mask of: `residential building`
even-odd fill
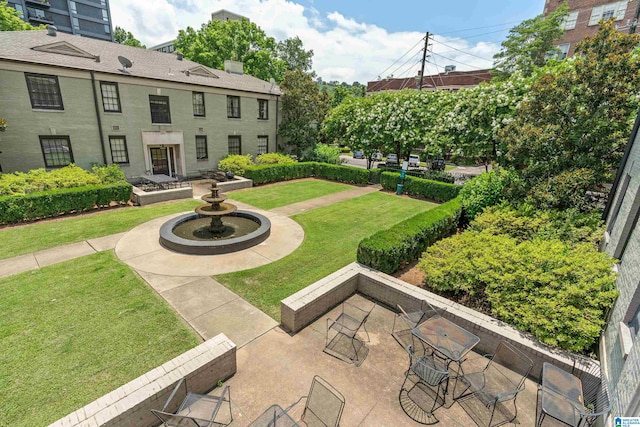
[[[222,9],[212,13],[211,18],[212,21],[229,21],[231,20],[240,21],[243,19],[249,20],[249,18],[243,16],[226,10]],[[175,39],[174,39],[149,48],[150,50],[154,50],[166,53],[172,53],[176,50],[174,45]]]
[[[492,76],[489,69],[470,71],[455,71],[455,66],[447,66],[449,71],[433,75],[424,76],[422,80],[422,90],[457,90],[464,87],[475,86],[482,82],[487,82],[491,80]],[[418,89],[420,82],[420,72],[416,77],[396,78],[388,78],[376,81],[368,82],[366,92],[395,91],[405,89]]]
[[[610,313],[607,327],[603,334],[600,344],[600,358],[605,368],[611,389],[612,410],[608,425],[612,425],[613,417],[640,417],[640,226],[638,222],[640,214],[640,118],[639,114],[614,183],[604,215],[606,219],[606,232],[602,249],[618,260],[617,288],[620,294]]]
[[[36,168],[52,169],[73,163],[88,169],[94,164],[119,164],[132,181],[148,172],[190,176],[199,174],[199,170],[217,168],[218,161],[228,154],[258,154],[275,150],[279,88],[275,85],[242,73],[242,63],[226,62],[226,71],[212,69],[184,59],[179,55],[167,55],[153,51],[59,33],[42,31],[0,32],[0,116],[7,120],[9,127],[0,137],[0,164],[4,172],[25,171]]]
[[[577,43],[586,37],[596,34],[599,28],[599,21],[614,18],[617,28],[621,31],[631,33],[637,32],[637,21],[640,4],[638,0],[624,0],[620,1],[602,0],[546,0],[543,14],[547,15],[554,11],[565,2],[568,4],[569,12],[562,26],[565,31],[562,39],[555,43],[560,51],[560,59],[574,54]]]
[[[109,4],[109,0],[9,0],[8,5],[16,9],[23,20],[37,26],[42,24],[55,26],[61,32],[104,40],[113,41],[113,31]]]

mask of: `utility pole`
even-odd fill
[[[430,37],[430,33],[426,32],[424,49],[423,52],[421,67],[420,77],[418,90],[422,90],[422,86],[423,82],[425,65],[427,52],[428,48],[428,45]]]

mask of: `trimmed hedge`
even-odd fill
[[[445,202],[456,198],[462,187],[458,185],[418,178],[407,175],[405,178],[403,192],[409,195],[422,197],[439,202]],[[396,187],[400,180],[400,174],[391,172],[383,172],[381,175],[380,183],[385,190],[392,191],[396,191]]]
[[[249,167],[245,169],[244,177],[252,180],[254,185],[260,185],[270,183],[315,176],[315,177],[353,184],[367,184],[369,176],[369,170],[353,167],[314,162],[301,162],[299,163],[285,164],[265,165]]]
[[[27,220],[53,216],[74,211],[81,211],[107,205],[111,202],[124,203],[130,199],[132,186],[127,183],[108,185],[97,185],[63,189],[50,190],[19,196],[8,196],[0,197],[0,223],[15,223]]]
[[[358,262],[388,274],[394,273],[402,263],[408,263],[418,259],[427,247],[439,240],[452,234],[458,226],[462,212],[461,200],[456,198],[431,210],[421,213],[398,224],[386,230],[381,231],[361,241],[358,248],[357,257]]]

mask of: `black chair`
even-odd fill
[[[445,396],[447,392],[450,374],[442,360],[432,355],[421,354],[416,354],[413,347],[410,344],[406,349],[410,358],[410,365],[405,375],[405,379],[401,388],[399,395],[399,402],[404,412],[415,421],[422,424],[431,424],[439,421],[432,415],[435,409],[442,389],[442,406],[445,402]],[[433,398],[429,393],[429,389],[435,391]],[[406,387],[409,381],[411,387]]]
[[[513,421],[517,416],[516,396],[525,389],[525,381],[533,366],[533,361],[522,352],[510,344],[504,341],[499,343],[495,354],[486,356],[489,360],[485,367],[481,371],[469,373],[463,373],[459,380],[466,386],[460,396],[456,398],[460,403],[463,399],[477,399],[491,412],[488,425],[491,426],[497,407],[504,415],[508,412],[502,410],[506,402],[512,401],[514,408],[513,417],[497,424],[499,425]]]
[[[367,336],[367,341],[369,341],[369,336],[365,324],[369,316],[375,306],[373,303],[368,311],[346,301],[342,305],[342,311],[336,319],[327,318],[327,328],[325,340],[325,352],[338,357],[343,356],[354,363],[360,362],[364,358],[359,358],[356,343],[360,342],[357,338],[358,333],[362,328]],[[340,339],[347,339],[353,350],[353,354],[345,354],[351,349],[340,348]],[[335,335],[329,340],[330,331],[334,331]]]
[[[187,426],[198,427],[225,426],[230,424],[233,420],[231,409],[231,403],[230,390],[229,386],[225,386],[219,396],[205,395],[188,392],[186,378],[182,378],[178,382],[167,400],[161,410],[150,410],[161,421],[163,426],[170,427],[180,427]],[[222,421],[218,420],[224,415],[220,411],[225,404],[228,404],[228,416]],[[175,412],[168,412],[169,409],[176,406],[179,399],[183,394],[185,396]],[[183,387],[183,393],[179,393],[182,385]]]

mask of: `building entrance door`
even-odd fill
[[[150,152],[152,164],[152,174],[161,174],[170,175],[169,162],[167,148],[164,147],[160,148],[150,148]]]

